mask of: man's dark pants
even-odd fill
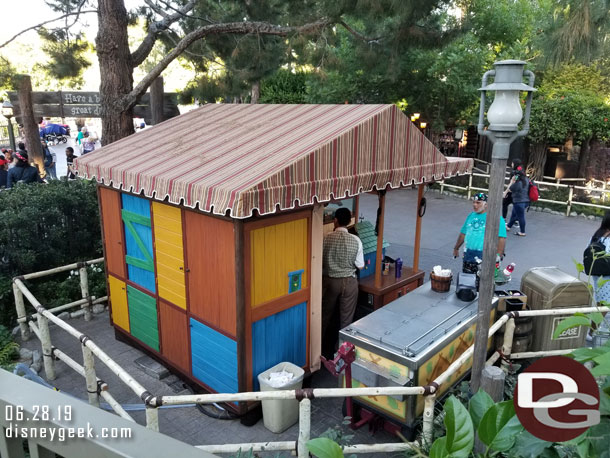
[[[325,357],[330,358],[334,355],[335,347],[338,336],[338,331],[352,323],[357,303],[358,295],[358,281],[356,277],[333,278],[324,276],[323,281],[322,310],[322,353]]]

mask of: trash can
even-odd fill
[[[543,310],[553,308],[584,307],[590,306],[590,295],[586,283],[556,267],[537,267],[529,270],[523,275],[520,289],[527,297],[527,302],[531,310]],[[576,348],[584,346],[588,328],[582,326],[566,330],[557,340],[552,337],[558,323],[569,316],[550,316],[534,317],[533,322],[533,340],[529,351],[545,351]]]
[[[259,374],[258,379],[261,391],[270,391],[301,389],[305,371],[301,368],[289,362],[282,362]],[[264,426],[272,432],[277,433],[282,432],[297,422],[299,417],[299,402],[295,399],[289,399],[287,400],[263,400],[262,403]],[[283,372],[284,371],[293,375],[292,379],[288,381],[280,386],[271,386],[270,374]]]

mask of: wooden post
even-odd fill
[[[467,192],[467,197],[469,201],[471,198],[471,197],[472,177],[473,179],[472,171],[469,175],[468,185]]]
[[[418,192],[416,208],[416,226],[414,248],[413,266],[412,267],[414,272],[418,271],[420,251],[421,232],[421,228],[422,218],[420,215],[420,203],[422,199],[424,194],[425,184],[421,183],[418,187]]]
[[[514,318],[510,318],[505,326],[504,336],[502,348],[502,352],[505,357],[508,358],[510,357],[512,350],[513,341],[515,328],[515,323]],[[508,371],[509,364],[503,358],[501,365],[503,370]]]
[[[25,305],[24,301],[23,294],[16,284],[14,283],[12,284],[18,320],[26,317]],[[24,321],[18,321],[21,333],[22,340],[26,341],[29,340],[30,335],[30,331],[27,323],[24,319]]]
[[[83,359],[83,364],[85,376],[88,395],[89,403],[95,407],[99,407],[99,398],[97,384],[97,379],[95,369],[95,362],[93,354],[90,349],[83,345],[82,347]]]
[[[252,85],[251,90],[251,104],[257,104],[259,100],[260,96],[260,80],[256,80]]]
[[[503,401],[504,393],[505,372],[497,366],[486,366],[482,373],[480,388],[488,394],[496,404]],[[478,439],[478,435],[475,434],[475,453],[485,453],[487,446]]]
[[[155,407],[149,407],[147,404],[146,409],[146,427],[153,431],[159,432],[159,428],[158,409]]]
[[[297,444],[297,456],[300,458],[309,458],[309,453],[306,444],[309,441],[311,433],[311,401],[307,398],[303,398],[299,404],[299,434]]]
[[[424,443],[431,447],[433,439],[434,419],[434,408],[436,400],[436,395],[432,394],[424,398],[424,405],[423,422],[422,435]]]
[[[378,217],[377,236],[376,266],[375,273],[375,286],[380,289],[381,286],[382,262],[383,239],[384,225],[385,203],[385,197],[386,191],[382,190],[378,191],[380,212]]]
[[[88,280],[87,267],[84,263],[79,269],[80,284],[82,297],[83,299],[87,299],[88,302],[82,306],[84,310],[85,314],[84,315],[85,321],[90,321],[92,317],[92,307],[91,298],[89,294],[88,285]]]
[[[160,76],[154,80],[150,87],[150,104],[152,123],[154,125],[161,123],[164,119],[163,104],[164,106],[164,98],[163,77]]]
[[[26,148],[28,152],[30,162],[35,162],[40,173],[44,173],[44,162],[38,125],[34,117],[31,80],[30,75],[18,75],[17,80],[21,119],[24,127]]]
[[[47,380],[53,380],[56,378],[55,371],[54,360],[52,354],[52,345],[48,322],[47,318],[40,314],[37,315],[38,328],[40,333],[40,336],[45,372]]]
[[[573,197],[574,187],[575,186],[571,185],[569,187],[569,192],[566,211],[566,216],[570,216],[571,209]]]
[[[310,357],[310,369],[312,373],[316,371],[320,368],[321,343],[322,313],[322,270],[323,240],[323,230],[324,208],[323,204],[314,204],[311,222],[311,265],[310,306],[310,339],[309,343]]]

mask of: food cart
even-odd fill
[[[112,323],[118,336],[138,346],[192,382],[211,392],[238,392],[258,389],[257,375],[280,361],[288,361],[313,372],[320,367],[323,233],[331,229],[324,222],[325,202],[345,202],[361,193],[379,191],[381,204],[376,265],[381,265],[385,190],[418,185],[421,199],[424,183],[469,172],[473,164],[471,159],[445,158],[394,105],[279,105],[209,104],[80,157],[75,163],[80,177],[97,180]],[[417,230],[413,263],[405,268],[418,272],[420,216],[413,215]],[[381,285],[379,267],[373,277]],[[240,404],[234,408],[242,412],[249,406]]]

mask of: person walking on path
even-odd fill
[[[483,259],[484,238],[487,213],[487,200],[488,196],[484,193],[479,193],[474,196],[473,205],[473,212],[468,215],[462,227],[453,251],[453,255],[456,259],[463,244],[464,248],[463,266],[462,271],[465,273],[476,273],[478,266],[476,258]],[[497,249],[497,254],[503,259],[506,239],[506,228],[504,218],[500,217],[500,225],[498,235],[499,239]]]
[[[593,288],[594,300],[598,306],[603,306],[610,302],[610,270],[606,273],[608,274],[591,276],[593,283]],[[610,256],[610,210],[607,210],[602,221],[600,226],[593,235],[589,243],[589,246],[593,241],[597,241],[605,246],[605,251],[607,256]],[[605,333],[610,333],[610,315],[604,313],[605,317],[601,324],[600,322],[599,330]],[[589,341],[593,338],[589,332],[586,339]]]
[[[51,179],[57,179],[56,170],[57,157],[55,152],[51,151],[47,144],[47,142],[43,140],[41,142],[44,158],[44,166],[47,177]]]
[[[29,164],[27,152],[21,151],[17,151],[15,154],[17,161],[15,166],[9,170],[7,177],[7,189],[11,188],[18,183],[25,183],[27,184],[37,182],[44,182],[40,177],[37,169]]]
[[[512,198],[512,194],[509,190],[510,185],[513,181],[510,181],[506,188],[504,195],[502,206],[502,216],[506,221],[508,213],[508,208],[513,202]],[[517,172],[523,170],[521,160],[517,159],[513,159],[511,163],[512,169],[510,176],[510,180],[514,177]]]
[[[522,236],[526,235],[525,229],[526,227],[525,212],[530,203],[529,194],[529,188],[530,182],[527,176],[526,177],[522,170],[517,170],[515,174],[510,181],[508,189],[504,193],[505,197],[509,191],[512,195],[513,207],[510,219],[506,227],[506,229],[510,231],[514,223],[518,221],[519,225],[519,230],[515,235]]]
[[[66,177],[69,181],[70,180],[76,179],[76,175],[73,166],[74,159],[77,157],[74,153],[74,149],[71,147],[67,147],[65,150],[67,166],[67,172]]]
[[[358,294],[358,281],[355,273],[364,267],[363,246],[358,236],[349,233],[347,227],[351,221],[351,211],[346,208],[338,208],[334,216],[334,231],[325,236],[323,244],[323,285],[322,308],[322,351],[324,356],[332,358],[337,337],[335,314],[339,303],[339,312],[340,330],[351,323],[356,309]]]

